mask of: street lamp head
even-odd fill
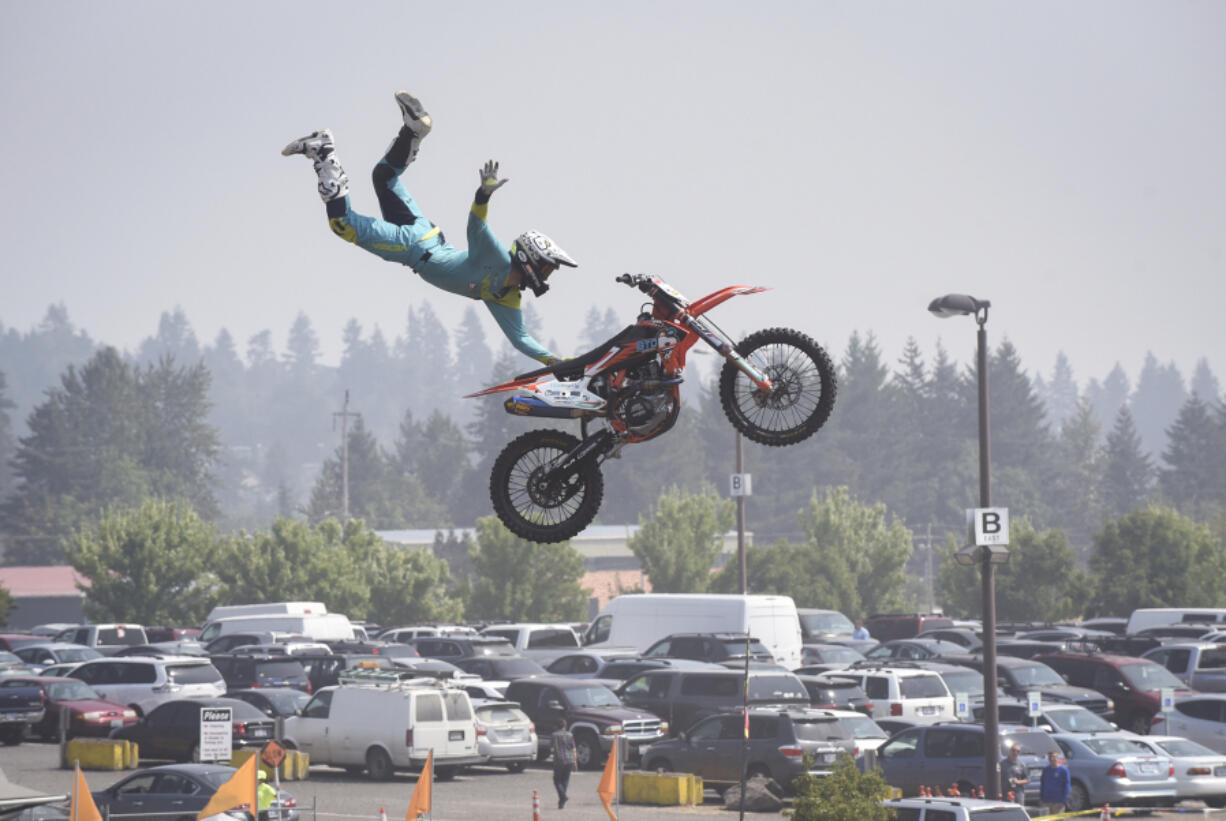
[[[980,300],[966,294],[949,294],[932,300],[927,309],[936,316],[942,318],[964,315],[977,315],[981,310],[986,312],[991,303],[987,300]]]

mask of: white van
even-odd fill
[[[320,615],[257,615],[225,617],[206,623],[198,639],[202,643],[207,643],[218,637],[232,633],[268,632],[301,635],[316,641],[324,642],[355,639],[356,633],[354,625],[343,614],[324,614]]]
[[[478,746],[476,720],[468,694],[462,689],[444,686],[441,682],[417,678],[400,682],[395,675],[370,675],[368,682],[345,678],[340,686],[321,688],[297,715],[284,720],[284,742],[309,754],[312,764],[327,764],[353,771],[364,769],[373,780],[387,780],[395,771],[421,771],[433,749],[435,778],[449,781],[459,767],[483,762]]]
[[[295,601],[293,602],[276,602],[236,605],[215,606],[208,614],[205,623],[211,622],[222,618],[240,616],[275,615],[324,615],[328,612],[324,602]]]
[[[1226,626],[1226,608],[1140,608],[1133,611],[1128,620],[1125,630],[1126,634],[1131,635],[1150,627],[1178,624],[1189,624],[1202,623]]]
[[[606,605],[584,634],[584,644],[596,647],[626,647],[642,652],[659,640],[674,633],[746,633],[762,642],[770,651],[777,662],[791,670],[801,666],[802,640],[797,610],[792,599],[786,596],[750,594],[630,594],[616,597]]]

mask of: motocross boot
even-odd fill
[[[394,95],[402,114],[404,125],[385,153],[386,160],[396,168],[404,168],[416,159],[422,140],[432,130],[432,119],[426,112],[418,99],[406,91],[399,91]]]
[[[303,154],[313,161],[318,161],[328,156],[334,150],[334,141],[332,132],[328,129],[321,129],[310,134],[295,140],[286,145],[281,152],[283,156],[290,156],[296,154]]]

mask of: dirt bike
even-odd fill
[[[578,534],[594,519],[603,498],[602,461],[618,456],[624,445],[646,441],[667,432],[677,420],[681,405],[680,389],[688,350],[701,340],[725,358],[719,377],[719,402],[732,425],[750,440],[769,446],[793,445],[813,435],[832,412],[836,393],[835,371],[827,354],[813,339],[795,329],[773,328],[757,331],[738,343],[702,315],[730,298],[769,290],[758,286],[729,286],[691,302],[657,276],[623,274],[615,279],[652,297],[636,322],[587,354],[529,372],[465,398],[510,392],[503,406],[513,415],[581,420],[581,439],[559,430],[533,429],[510,442],[495,460],[490,479],[490,497],[498,517],[516,535],[535,542],[559,542]]]

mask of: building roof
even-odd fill
[[[77,584],[88,587],[90,583],[69,565],[55,566],[14,566],[0,567],[0,584],[16,598],[28,597],[69,596],[79,597],[83,595]]]

